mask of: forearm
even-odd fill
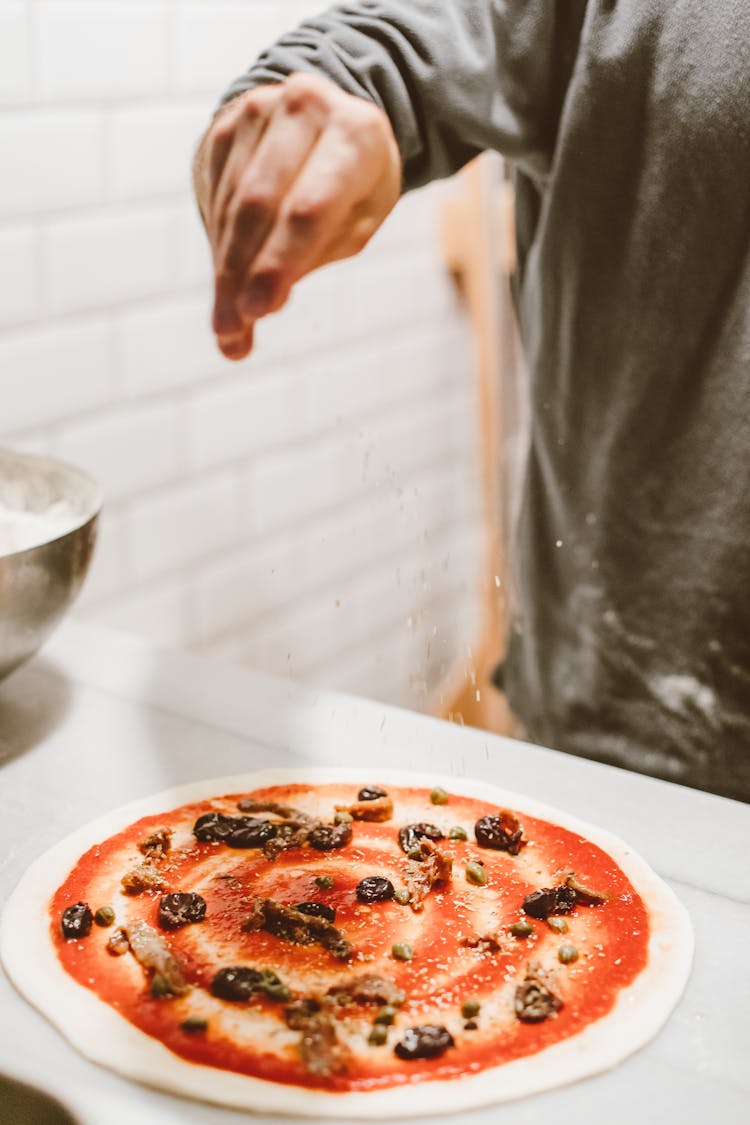
[[[256,84],[281,81],[292,72],[307,71],[325,75],[348,93],[369,99],[386,112],[400,147],[406,189],[451,174],[485,148],[499,148],[511,155],[525,142],[522,126],[498,99],[498,74],[502,71],[511,83],[515,81],[512,56],[501,69],[498,59],[509,22],[514,22],[513,35],[523,36],[528,19],[521,4],[511,4],[519,13],[503,14],[509,5],[482,0],[363,0],[336,6],[316,18],[308,19],[269,48],[227,91],[225,101]],[[538,35],[538,3],[533,5]]]

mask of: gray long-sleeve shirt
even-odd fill
[[[226,96],[301,69],[324,73],[349,92],[373,99],[388,112],[402,152],[406,189],[451,173],[482,149],[498,149],[517,167],[518,308],[530,376],[532,428],[520,530],[520,611],[513,628],[503,678],[510,700],[532,738],[567,751],[750,801],[750,2],[737,0],[362,0],[340,5],[281,38],[234,85]]]

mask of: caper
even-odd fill
[[[576,947],[569,943],[563,943],[558,950],[558,960],[563,964],[569,964],[576,961],[579,957],[579,953]]]
[[[279,981],[274,983],[268,983],[264,985],[263,990],[270,1000],[274,1000],[284,1002],[290,999],[290,992],[288,987]]]
[[[334,884],[333,877],[326,875],[316,876],[314,881],[318,887],[325,890],[329,890],[333,888]]]
[[[381,1023],[375,1023],[370,1032],[368,1038],[368,1044],[376,1046],[383,1046],[387,1041],[387,1035],[388,1037],[387,1027]]]
[[[412,961],[414,954],[412,948],[407,942],[397,942],[392,946],[391,953],[393,958],[400,961]]]
[[[569,926],[567,921],[565,918],[553,915],[546,919],[547,925],[555,932],[560,933],[564,933],[568,932]]]
[[[517,938],[527,938],[534,932],[533,927],[529,922],[523,920],[510,925],[510,933]]]
[[[160,998],[172,995],[171,989],[166,979],[161,974],[156,973],[152,979],[151,984],[151,995],[155,998]]]
[[[394,891],[394,900],[402,905],[408,904],[411,898],[411,894],[406,888],[401,888]]]
[[[352,822],[353,818],[351,814],[345,811],[340,811],[335,813],[334,819],[334,823],[339,824],[347,824]]]
[[[430,794],[430,800],[433,805],[443,805],[448,803],[449,796],[446,790],[441,787],[434,787]]]
[[[470,999],[463,1002],[461,1009],[462,1017],[467,1020],[471,1019],[479,1014],[481,1006],[477,1000]]]
[[[480,862],[472,861],[466,865],[465,872],[466,881],[475,885],[482,886],[487,883],[487,874],[484,867]]]
[[[101,927],[109,927],[115,922],[115,912],[111,906],[102,906],[95,911],[94,920],[97,925]]]
[[[448,835],[449,839],[464,841],[468,839],[468,835],[465,829],[459,825],[449,828]]]
[[[390,1005],[384,1005],[374,1017],[374,1023],[377,1024],[392,1025],[396,1016],[396,1008]]]
[[[201,1033],[206,1031],[208,1027],[208,1020],[196,1017],[188,1017],[180,1024],[180,1028],[187,1033]]]

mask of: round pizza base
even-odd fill
[[[394,771],[377,772],[378,784],[429,787],[440,785],[450,792],[547,820],[581,835],[607,852],[618,864],[646,904],[650,922],[649,960],[643,972],[620,994],[611,1012],[575,1035],[534,1054],[466,1077],[415,1083],[371,1092],[332,1093],[270,1082],[186,1061],[141,1031],[65,972],[49,939],[47,916],[49,899],[85,851],[143,817],[208,797],[276,785],[371,782],[372,769],[318,769],[266,771],[212,779],[171,789],[112,811],[83,827],[41,856],[28,870],[9,899],[0,922],[0,957],[15,987],[88,1059],[128,1078],[185,1097],[249,1111],[321,1118],[372,1119],[454,1113],[544,1092],[608,1070],[650,1041],[664,1025],[684,990],[692,964],[693,936],[688,913],[667,885],[620,839],[554,808],[481,781]]]

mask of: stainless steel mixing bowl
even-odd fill
[[[101,493],[95,481],[78,469],[52,459],[0,449],[0,505],[42,514],[60,502],[64,502],[66,510],[65,530],[43,543],[10,553],[0,553],[0,678],[6,676],[36,652],[55,627],[79,592],[87,571],[95,544],[97,520],[101,505]]]

